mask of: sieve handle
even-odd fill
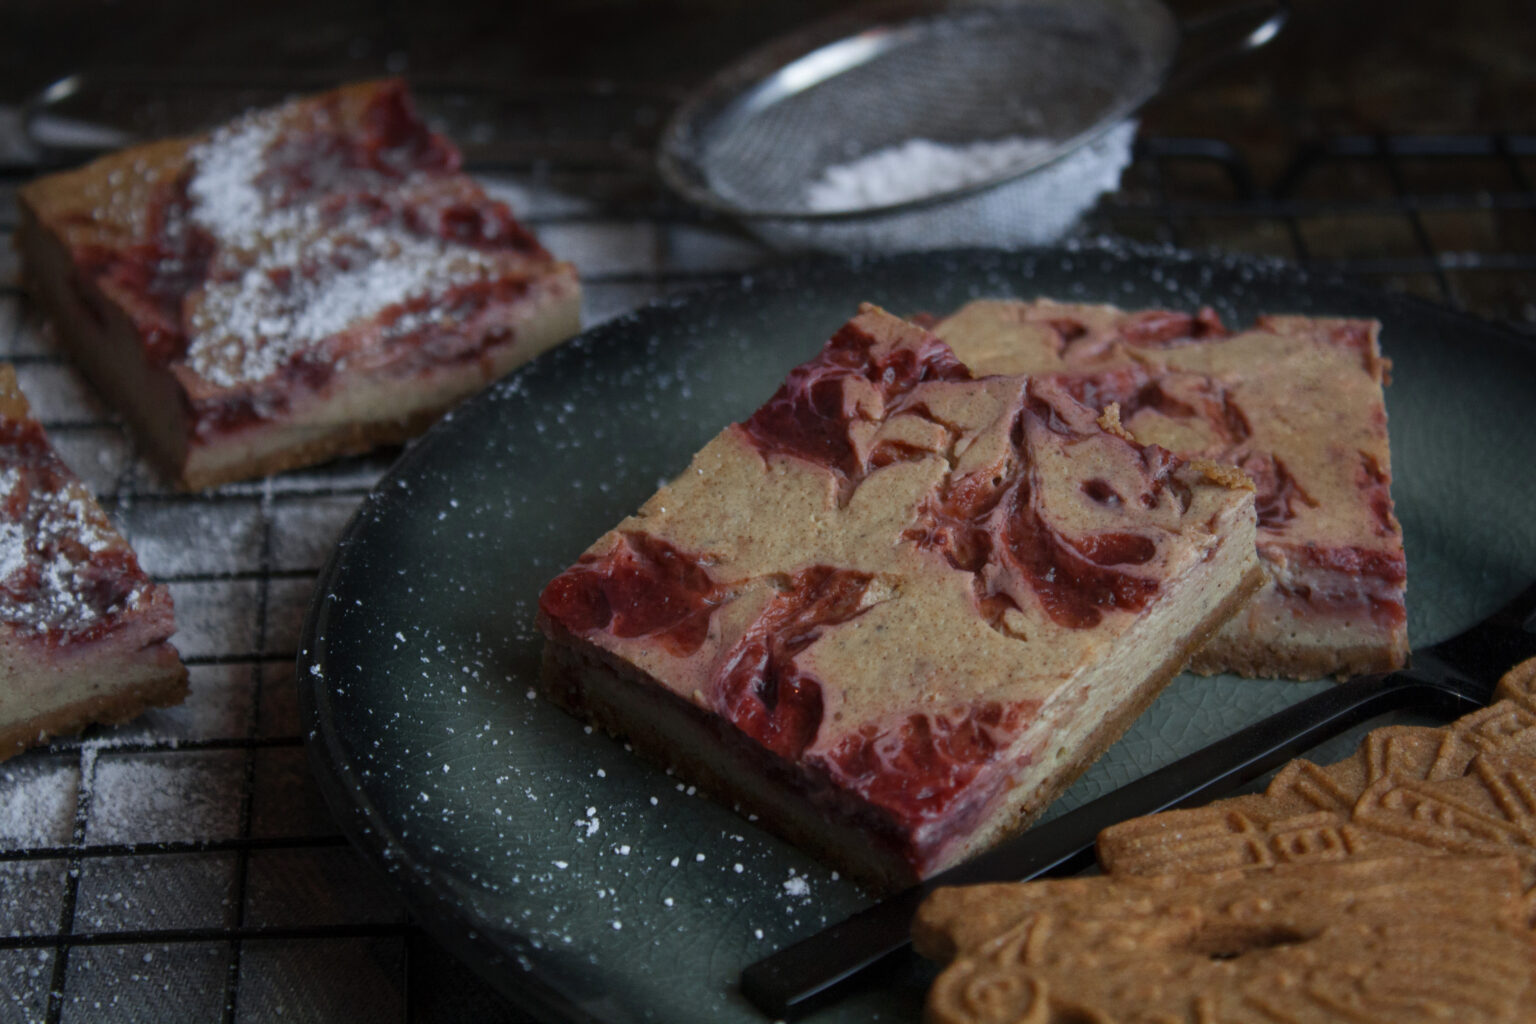
[[[1239,0],[1230,5],[1189,18],[1180,18],[1180,41],[1177,58],[1164,86],[1165,92],[1189,87],[1226,60],[1264,46],[1280,32],[1289,19],[1291,11],[1289,0]]]

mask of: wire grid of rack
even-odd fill
[[[155,1020],[524,1020],[520,1013],[450,959],[415,927],[383,881],[340,837],[311,781],[296,713],[292,661],[310,589],[338,532],[395,455],[392,451],[189,496],[172,490],[140,459],[128,434],[49,344],[46,327],[24,298],[9,243],[16,221],[13,190],[34,171],[14,165],[0,170],[0,354],[16,365],[24,388],[58,447],[121,524],[149,572],[172,588],[193,689],[187,704],[22,755],[0,767],[0,1021]],[[1296,155],[1288,171],[1267,188],[1258,184],[1239,150],[1217,139],[1142,138],[1122,189],[1091,212],[1079,233],[1286,258],[1372,284],[1404,289],[1536,334],[1536,137],[1479,135],[1451,137],[1339,138]],[[655,126],[655,97],[610,92],[600,128],[551,141],[530,121],[517,156],[469,164],[509,198],[550,249],[581,268],[588,325],[679,289],[783,259],[726,223],[699,216],[662,195],[648,171],[645,130],[616,137],[613,123]]]

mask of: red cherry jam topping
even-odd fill
[[[540,610],[574,634],[602,630],[622,638],[653,637],[673,656],[685,657],[697,651],[706,638],[712,613],[727,594],[710,576],[697,559],[646,533],[623,533],[619,543],[601,556],[587,555],[547,585],[540,598]]]
[[[1343,587],[1326,579],[1314,579],[1309,582],[1276,581],[1281,593],[1311,609],[1342,618],[1365,617],[1385,628],[1394,629],[1406,624],[1406,609],[1402,599],[1402,586],[1406,580],[1406,556],[1400,551],[1384,551],[1348,545],[1330,547],[1311,544],[1260,544],[1260,554],[1277,561],[1289,561],[1299,566],[1338,574],[1339,578],[1367,581],[1363,587],[1356,582]]]
[[[1209,338],[1227,336],[1227,331],[1214,310],[1206,307],[1193,314],[1172,311],[1150,310],[1128,316],[1121,328],[1121,334],[1129,344],[1147,347],[1164,347]]]
[[[0,618],[48,643],[57,644],[90,640],[110,632],[135,605],[147,582],[130,549],[114,536],[102,515],[69,487],[72,478],[34,421],[0,418]]]
[[[970,373],[942,340],[929,336],[916,346],[884,346],[856,322],[848,322],[829,341],[817,357],[795,368],[775,394],[739,428],[763,455],[789,455],[823,466],[839,476],[846,485],[858,482],[873,467],[866,464],[853,443],[850,428],[854,422],[869,419],[869,411],[860,409],[847,383],[857,380],[872,384],[882,404],[884,417],[903,411],[903,399],[923,382],[939,380],[963,381],[971,379]],[[902,453],[892,449],[877,456],[886,463]]]
[[[844,738],[825,758],[825,767],[838,783],[888,811],[911,831],[937,818],[948,818],[963,793],[972,805],[972,814],[980,815],[986,794],[966,792],[983,770],[1008,748],[1039,711],[1039,701],[1006,704],[989,700],[974,707],[949,709],[943,712],[913,714],[891,728],[869,725]]]
[[[871,579],[870,574],[815,565],[792,576],[724,659],[711,684],[710,695],[715,710],[761,744],[788,759],[798,759],[820,729],[823,713],[821,684],[795,664],[796,656],[816,641],[827,627],[847,622],[861,614],[868,607],[862,602]]]
[[[1055,333],[1057,341],[1056,354],[1060,355],[1065,346],[1085,336],[1088,332],[1087,326],[1077,319],[1066,317],[1047,319],[1045,322]]]
[[[1029,581],[1053,621],[1066,627],[1082,629],[1099,625],[1104,611],[1114,609],[1135,611],[1143,608],[1159,590],[1157,581],[1122,571],[1116,566],[1145,564],[1156,555],[1156,544],[1147,537],[1129,533],[1107,533],[1068,539],[1048,525],[1034,500],[1032,483],[1027,475],[1021,477],[1009,503],[1004,532],[1009,559]]]
[[[1081,437],[1062,411],[1031,393],[1012,430],[1012,454],[1002,471],[988,470],[948,481],[937,497],[925,505],[916,524],[903,535],[923,548],[940,552],[951,566],[974,574],[978,604],[996,627],[1003,613],[1019,605],[1005,587],[1009,574],[994,571],[1000,563],[1029,584],[1054,622],[1069,628],[1093,628],[1108,609],[1139,611],[1158,593],[1158,582],[1120,568],[1148,563],[1157,555],[1156,543],[1144,534],[1107,530],[1070,538],[1053,527],[1043,515],[1030,459],[1027,422],[1031,420],[1056,436]],[[1159,490],[1174,483],[1170,474],[1179,461],[1155,445],[1140,450],[1148,488],[1139,497],[1142,505],[1156,505]],[[1105,508],[1121,508],[1125,498],[1097,477],[1083,484],[1084,495]]]
[[[1281,530],[1297,513],[1298,505],[1316,509],[1318,503],[1295,479],[1282,460],[1271,455],[1254,453],[1240,460],[1237,465],[1255,482],[1255,504],[1259,527],[1271,530]]]
[[[1102,412],[1111,402],[1119,405],[1122,422],[1128,423],[1141,411],[1150,410],[1173,419],[1197,419],[1208,425],[1219,445],[1229,449],[1249,439],[1252,431],[1247,415],[1226,388],[1212,378],[1192,374],[1166,373],[1154,378],[1144,367],[1119,368],[1092,374],[1065,374],[1051,377],[1082,403]]]

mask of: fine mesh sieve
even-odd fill
[[[663,137],[658,165],[667,183],[694,203],[742,219],[773,242],[831,248],[900,248],[958,244],[1044,241],[1041,221],[1060,221],[1060,211],[1041,207],[1078,204],[1063,228],[1105,188],[1115,188],[1133,133],[1125,120],[1161,87],[1172,71],[1185,27],[1157,0],[908,0],[864,6],[779,39],[716,76],[676,111]],[[917,139],[955,151],[1027,141],[1009,159],[894,202],[814,202],[809,188],[830,171]],[[1014,196],[997,194],[1005,183],[1021,184],[1050,171],[1098,139],[1100,163],[1070,167],[1048,191],[1026,189]],[[1284,13],[1274,2],[1258,4],[1270,19],[1246,33],[1242,45],[1256,45],[1272,35]]]

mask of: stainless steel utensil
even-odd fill
[[[858,8],[783,37],[722,72],[678,108],[662,136],[658,157],[659,173],[680,195],[703,207],[741,219],[772,243],[840,249],[930,248],[958,244],[1038,244],[1063,231],[1104,189],[1082,188],[1092,176],[1082,162],[1064,167],[1120,125],[1122,166],[1130,150],[1126,119],[1168,81],[1190,79],[1219,52],[1235,52],[1263,44],[1284,24],[1286,8],[1276,0],[1232,6],[1205,20],[1181,25],[1159,0],[896,0]],[[1039,143],[985,174],[901,201],[831,209],[819,208],[808,196],[808,186],[834,167],[917,138],[949,146],[1020,139]],[[1054,190],[1041,191],[1041,176],[1060,170]],[[1060,228],[1042,232],[1042,219]]]

